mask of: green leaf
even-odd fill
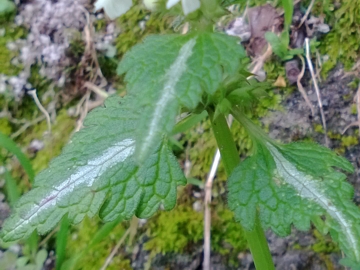
[[[38,233],[43,234],[54,228],[64,215],[68,213],[68,219],[73,223],[79,223],[86,215],[92,217],[101,209],[100,215],[106,221],[111,221],[118,218],[129,219],[134,215],[143,218],[148,218],[162,205],[165,210],[172,209],[176,202],[176,189],[178,184],[185,184],[186,180],[176,159],[169,149],[165,140],[158,143],[146,161],[139,167],[136,162],[133,154],[135,145],[134,134],[139,125],[138,115],[133,112],[136,103],[130,98],[111,97],[105,102],[105,107],[95,109],[84,121],[85,128],[75,134],[69,145],[65,147],[62,154],[51,162],[49,168],[39,173],[35,180],[34,188],[20,199],[13,214],[3,225],[2,236],[5,241],[17,240],[28,236],[33,230],[37,229]]]
[[[173,135],[184,132],[188,130],[197,124],[205,118],[208,116],[207,111],[204,111],[199,114],[190,114],[179,122],[177,123],[172,132]]]
[[[228,94],[227,99],[231,102],[233,106],[237,106],[243,110],[247,110],[252,108],[258,102],[260,98],[268,96],[266,90],[272,88],[271,84],[263,82],[259,82],[254,79],[249,80],[244,80],[240,82],[235,86],[239,88],[237,88],[232,91]]]
[[[304,51],[303,49],[291,49],[288,51],[289,57],[290,55],[292,59],[293,57],[293,56],[297,55],[301,55],[305,52]]]
[[[353,171],[351,164],[328,149],[311,143],[295,143],[277,147],[267,142],[266,147],[260,144],[256,144],[256,153],[239,165],[229,179],[229,206],[235,213],[236,219],[240,221],[246,230],[253,229],[256,212],[259,208],[261,223],[265,229],[269,227],[277,233],[285,237],[290,231],[290,225],[294,224],[298,229],[309,230],[311,220],[318,226],[327,226],[328,230],[320,227],[320,231],[330,231],[331,235],[350,259],[360,262],[360,227],[358,223],[360,211],[352,202],[353,190],[352,186],[345,181],[346,176],[333,168],[335,167],[349,172]],[[319,222],[318,216],[325,216],[325,223]]]
[[[343,265],[347,267],[351,267],[352,270],[360,270],[360,266],[359,263],[348,258],[344,258],[340,260],[340,263]]]
[[[149,36],[144,42],[132,48],[124,57],[118,68],[118,74],[126,73],[125,79],[129,93],[137,97],[138,106],[142,108],[142,112],[140,124],[137,130],[137,140],[135,154],[140,163],[145,160],[153,147],[163,135],[171,133],[175,123],[175,118],[181,106],[191,110],[195,108],[201,100],[203,93],[214,94],[225,76],[234,74],[239,68],[240,60],[246,56],[242,47],[236,43],[238,39],[221,34],[213,33],[199,33],[201,34]]]
[[[0,132],[0,147],[4,148],[8,151],[16,156],[20,163],[22,165],[30,180],[31,181],[33,180],[34,176],[34,172],[31,164],[28,158],[23,154],[21,150],[16,144],[13,140],[8,137]]]
[[[275,33],[271,32],[266,32],[265,34],[265,38],[270,44],[274,53],[284,61],[288,53],[288,44],[284,43],[284,38],[279,38]]]
[[[214,115],[214,119],[216,119],[220,114],[224,114],[227,115],[230,111],[232,107],[232,105],[230,101],[228,99],[224,98],[217,104],[216,109]]]
[[[19,199],[20,195],[20,193],[18,190],[17,185],[15,179],[13,179],[10,172],[5,168],[4,179],[5,177],[5,186],[7,194],[7,199],[12,207],[14,206],[15,202]]]
[[[60,228],[56,235],[56,270],[60,270],[64,262],[66,254],[66,250],[68,235],[70,231],[69,221],[67,217],[68,216],[64,216],[60,224]]]
[[[292,21],[294,5],[293,0],[282,0],[282,5],[284,9],[285,27],[285,31],[289,32],[288,31]]]
[[[97,0],[95,3],[95,11],[97,11],[103,8],[105,12],[111,20],[113,20],[120,16],[124,14],[131,8],[132,4],[132,0],[120,0],[122,1],[114,0]]]
[[[45,249],[41,249],[40,252],[39,250],[36,256],[35,262],[37,267],[35,268],[41,270],[46,259],[48,255],[48,253]]]
[[[15,6],[14,2],[7,0],[0,0],[0,15],[3,15],[11,12],[15,10],[16,8],[16,4]]]

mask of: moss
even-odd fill
[[[105,56],[101,54],[98,54],[98,59],[100,68],[104,77],[108,80],[115,78],[116,74],[116,71],[118,63],[114,58],[110,58]]]
[[[211,234],[212,250],[221,254],[222,255],[229,255],[229,259],[236,261],[236,256],[242,251],[246,250],[247,246],[247,242],[245,238],[243,229],[239,223],[235,222],[233,212],[229,210],[222,204],[217,205],[216,212],[215,210],[212,219],[212,225]]]
[[[322,69],[322,74],[326,76],[327,72],[333,68],[337,64],[339,60],[343,63],[346,69],[350,69],[354,64],[357,61],[360,48],[359,39],[360,41],[360,0],[347,0],[341,1],[341,4],[336,0],[331,4],[334,6],[340,6],[335,12],[331,12],[331,10],[325,10],[320,5],[325,6],[320,2],[317,3],[316,8],[317,13],[325,13],[327,22],[332,26],[332,30],[321,39],[320,52],[329,56],[329,61],[325,62]]]
[[[342,136],[341,134],[332,132],[333,131],[328,131],[327,134],[330,139],[337,140],[341,140]]]
[[[333,242],[331,240],[329,236],[325,236],[321,234],[318,230],[314,229],[313,232],[313,234],[316,240],[316,243],[312,245],[311,249],[316,252],[319,253],[330,253],[339,252],[339,247]]]
[[[151,239],[144,244],[145,249],[150,251],[156,254],[161,253],[163,254],[171,252],[181,253],[192,244],[196,244],[203,239],[203,226],[201,225],[203,221],[203,214],[195,211],[190,206],[184,205],[178,205],[176,208],[169,212],[159,212],[147,225],[147,234]]]
[[[202,244],[203,236],[203,213],[194,211],[191,206],[184,204],[178,206],[170,212],[160,212],[147,223],[147,234],[151,239],[144,244],[145,249],[151,251],[152,257],[155,254],[181,253],[188,252],[190,253],[196,249],[195,247]],[[236,263],[238,253],[246,249],[247,245],[241,225],[234,220],[233,213],[225,207],[223,203],[219,203],[213,211],[212,216],[211,241],[211,250],[225,256],[227,260],[227,263],[231,262]]]
[[[322,125],[320,124],[314,124],[314,131],[318,133],[324,134],[324,130]]]
[[[275,56],[271,56],[273,57],[268,61],[266,61],[264,65],[264,69],[267,75],[267,80],[274,81],[280,76],[281,76],[286,79],[286,75],[285,68],[282,62],[278,61],[276,57]]]
[[[9,122],[6,118],[0,118],[0,132],[6,135],[10,135],[12,132],[12,128]]]
[[[355,104],[351,104],[350,113],[354,115],[357,115],[358,111],[357,113],[357,105]]]
[[[48,90],[51,83],[51,82],[40,74],[40,66],[38,65],[32,65],[30,71],[30,76],[28,80],[29,83],[36,89],[39,96],[41,96],[41,94]]]
[[[0,36],[0,74],[4,74],[9,76],[13,76],[18,74],[21,71],[22,67],[20,66],[16,66],[11,63],[11,61],[14,57],[18,55],[18,53],[13,51],[8,50],[7,46],[7,43],[12,42],[20,38],[24,38],[26,34],[26,32],[24,28],[15,26],[15,25],[9,23],[5,23],[2,27],[5,31],[5,32],[4,36]]]
[[[42,140],[45,144],[43,149],[39,150],[30,160],[32,166],[35,173],[36,174],[47,167],[50,161],[55,157],[59,155],[63,147],[68,141],[69,137],[75,126],[75,120],[70,118],[67,114],[65,108],[59,112],[56,122],[52,125],[52,134],[43,136],[47,131],[47,124],[45,120],[25,131],[17,140],[18,146],[28,147],[31,141],[35,139]],[[11,162],[13,166],[12,175],[17,182],[22,194],[30,188],[30,184],[26,175],[19,163],[15,162]]]
[[[113,229],[111,233],[99,243],[93,247],[90,251],[81,258],[76,265],[76,269],[100,269],[116,244],[125,232],[126,223],[119,223],[119,225]],[[75,227],[73,232],[68,236],[67,255],[69,257],[76,255],[88,245],[99,228],[101,224],[100,220],[95,218],[90,219],[86,217],[80,224]],[[120,247],[120,252],[113,258],[111,263],[107,269],[112,270],[122,269],[126,270],[131,269],[130,260],[123,255]]]
[[[29,145],[31,141],[35,139],[44,140],[45,145],[44,148],[37,152],[36,156],[31,160],[35,173],[37,173],[46,168],[51,159],[55,157],[60,154],[62,147],[67,143],[71,133],[75,126],[75,119],[69,117],[65,109],[62,109],[58,114],[55,122],[52,126],[52,132],[50,136],[49,135],[43,136],[47,131],[47,124],[45,120],[35,126],[27,132],[22,136],[21,140],[24,145]]]
[[[120,57],[132,47],[143,40],[143,38],[150,34],[161,34],[174,32],[170,29],[170,25],[171,18],[161,15],[157,13],[151,13],[144,8],[143,5],[134,5],[129,11],[118,19],[118,24],[122,32],[116,39],[116,45],[118,57]],[[140,27],[140,23],[145,23],[145,28]]]
[[[343,136],[341,139],[342,146],[347,148],[353,146],[358,145],[359,143],[358,137],[354,136]]]
[[[100,31],[105,29],[107,25],[106,20],[104,19],[97,19],[99,20],[95,20],[93,24],[95,29],[95,31]]]

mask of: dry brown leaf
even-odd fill
[[[286,83],[284,77],[281,76],[280,75],[274,83],[273,86],[278,87],[286,87]]]

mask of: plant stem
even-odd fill
[[[229,128],[225,118],[223,115],[218,115],[216,119],[213,119],[214,113],[210,110],[208,111],[212,123],[212,127],[221,155],[222,160],[228,177],[232,172],[238,165],[240,161],[236,146]],[[253,257],[256,268],[260,270],[275,270],[275,269],[270,252],[264,232],[259,221],[259,217],[256,217],[255,227],[253,231],[248,231],[244,230],[245,234],[251,253]]]

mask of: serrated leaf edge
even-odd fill
[[[175,60],[166,73],[165,78],[167,78],[161,91],[160,99],[156,102],[154,111],[149,126],[148,134],[144,142],[141,146],[138,152],[139,159],[141,160],[146,157],[147,152],[151,147],[152,142],[153,144],[155,137],[159,135],[157,131],[160,122],[163,117],[164,112],[176,97],[175,89],[176,85],[186,70],[187,66],[187,61],[193,53],[193,48],[197,42],[195,37],[184,44],[179,51],[179,54]]]
[[[53,186],[53,191],[48,194],[41,200],[39,204],[34,204],[27,214],[19,218],[19,221],[14,226],[13,230],[7,233],[4,238],[10,238],[24,227],[28,225],[32,220],[36,218],[44,211],[48,210],[48,209],[57,205],[57,201],[63,197],[68,195],[81,185],[85,185],[91,187],[94,183],[94,181],[108,169],[118,163],[123,162],[133,154],[135,149],[135,141],[132,139],[125,139],[112,145],[106,149],[98,156],[88,161],[86,165],[81,166],[70,176],[63,182],[57,186]]]
[[[267,142],[267,147],[271,153],[275,161],[278,173],[282,178],[285,182],[292,186],[298,192],[300,197],[306,198],[316,203],[326,210],[331,217],[338,222],[345,234],[347,239],[348,244],[350,244],[357,260],[360,261],[360,252],[358,248],[359,246],[358,240],[354,234],[352,230],[353,225],[333,203],[326,195],[322,190],[319,184],[320,182],[308,175],[300,171],[279,152],[274,146]]]

